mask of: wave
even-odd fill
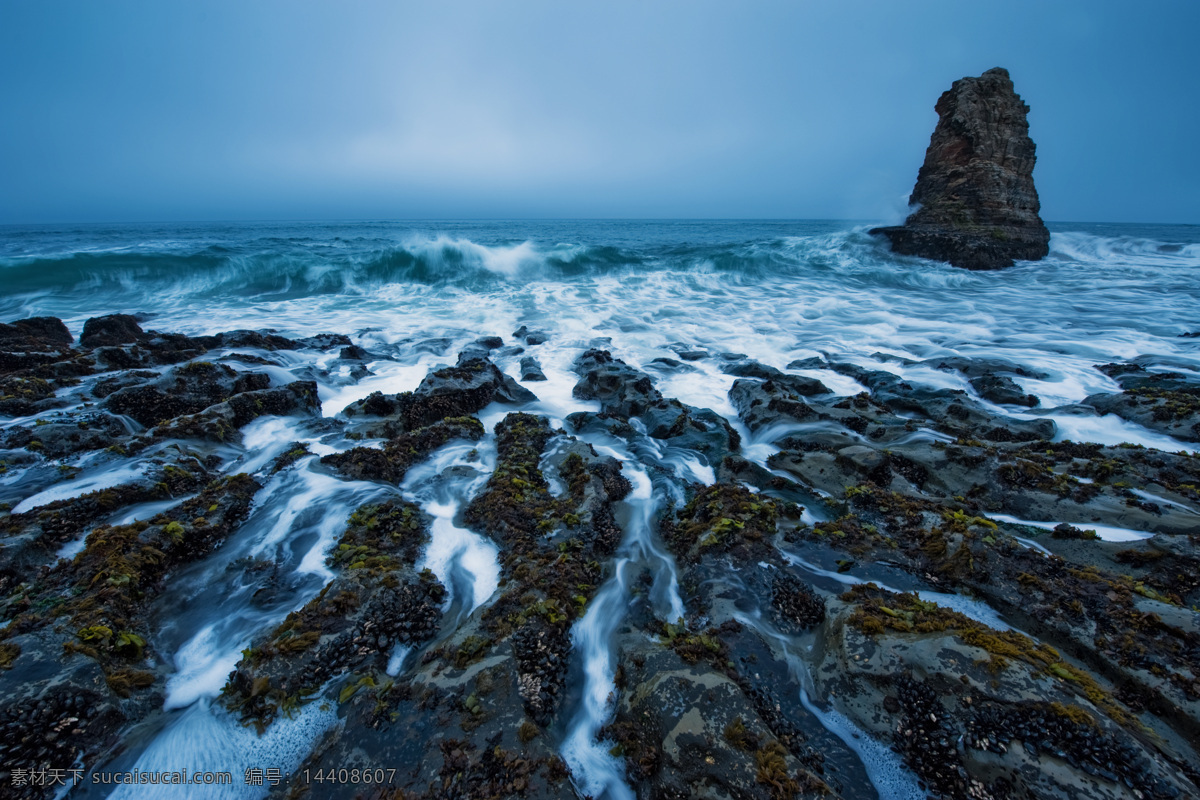
[[[0,276],[9,307],[16,298],[67,296],[94,301],[131,298],[286,300],[318,295],[363,295],[394,284],[488,291],[538,282],[568,282],[602,277],[673,273],[686,278],[750,285],[789,279],[832,281],[849,289],[941,290],[975,286],[1003,278],[891,253],[883,239],[869,235],[867,226],[796,236],[762,236],[741,241],[688,241],[681,236],[621,240],[621,244],[524,239],[481,242],[480,237],[412,234],[398,241],[371,235],[374,231],[338,231],[294,226],[295,235],[247,236],[218,229],[199,239],[159,234],[133,241],[72,242],[74,249],[0,257]],[[1127,269],[1200,267],[1200,244],[1165,242],[1133,236],[1108,236],[1072,231],[1053,233],[1048,266],[1085,265]],[[738,230],[724,228],[723,237]]]
[[[1171,242],[1133,236],[1107,236],[1078,231],[1052,233],[1049,258],[1068,262],[1122,266],[1140,266],[1151,265],[1167,267],[1177,266],[1190,268],[1200,266],[1200,244]]]

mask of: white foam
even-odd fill
[[[201,698],[214,698],[219,694],[230,673],[236,666],[241,657],[241,650],[250,643],[242,642],[231,648],[222,648],[223,642],[216,630],[217,622],[202,627],[175,655],[176,673],[168,679],[164,706],[166,710],[187,707]]]
[[[1108,446],[1116,446],[1126,442],[1169,452],[1196,451],[1197,445],[1183,442],[1167,435],[1155,432],[1111,414],[1098,417],[1050,413],[1045,417],[1053,420],[1057,427],[1057,432],[1053,440],[1060,441],[1092,442]],[[1016,418],[1034,419],[1033,415],[1013,414]]]
[[[418,569],[429,568],[447,588],[449,601],[452,590],[452,567],[456,563],[472,577],[472,595],[469,599],[470,610],[473,611],[488,600],[498,587],[500,575],[497,545],[470,530],[455,525],[453,519],[458,507],[456,504],[444,504],[432,502],[424,505],[423,509],[434,516],[431,528],[431,540],[423,556],[417,565]]]
[[[435,356],[423,357],[413,364],[403,364],[395,362],[376,362],[375,367],[375,374],[367,377],[358,383],[340,387],[319,386],[318,394],[321,400],[321,414],[327,417],[341,413],[347,406],[378,391],[384,394],[393,394],[416,389],[424,378],[432,364],[438,360]]]
[[[1099,539],[1109,542],[1126,542],[1146,539],[1155,535],[1154,533],[1097,524],[1089,522],[1070,522],[1069,524],[1082,530],[1093,530]],[[1030,526],[1052,531],[1060,522],[1030,521],[1017,518],[1009,515],[990,513],[989,517],[995,520],[1014,524]]]
[[[819,720],[824,727],[839,738],[856,753],[881,800],[925,800],[927,794],[914,774],[906,768],[895,752],[889,747],[863,731],[848,718],[833,708],[823,710],[810,700],[806,692],[802,688],[800,695],[802,705]]]
[[[407,657],[412,651],[412,647],[397,643],[394,646],[385,669],[386,674],[392,677],[397,676],[400,672]]]
[[[90,492],[110,488],[136,480],[144,476],[150,465],[143,463],[134,463],[98,472],[94,472],[82,477],[55,485],[23,500],[12,509],[12,513],[23,513],[53,502],[77,497]]]
[[[134,768],[143,772],[188,770],[191,775],[204,771],[233,773],[230,785],[120,785],[109,797],[113,800],[193,800],[202,796],[206,800],[247,800],[266,796],[271,786],[253,786],[245,784],[245,774],[248,769],[278,768],[285,774],[298,768],[318,737],[337,722],[336,709],[330,704],[321,700],[304,706],[291,719],[282,714],[260,737],[253,729],[244,727],[222,710],[210,706],[207,700],[201,700],[186,710],[153,740],[138,759]]]
[[[1040,544],[1032,540],[1017,536],[1012,537],[1021,545],[1029,549],[1033,549],[1048,557],[1053,556],[1053,553]]]
[[[1131,489],[1132,493],[1150,502],[1175,507],[1191,513],[1198,513],[1196,510],[1189,506],[1149,492],[1139,489]]]

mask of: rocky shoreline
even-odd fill
[[[985,359],[935,359],[922,366],[963,376],[975,393],[913,384],[884,369],[816,358],[777,367],[680,343],[675,358],[637,368],[597,344],[579,349],[572,395],[597,409],[568,415],[559,429],[537,405],[543,333],[522,329],[503,339],[490,332],[428,373],[413,392],[370,395],[322,418],[317,385],[335,365],[356,381],[389,353],[370,353],[339,333],[293,340],[265,330],[192,337],[144,330],[133,316],[88,319],[77,344],[61,320],[40,317],[0,325],[0,467],[21,472],[20,499],[0,512],[0,750],[11,797],[52,797],[49,788],[13,785],[13,768],[100,767],[121,753],[128,738],[160,717],[173,655],[157,647],[167,610],[155,605],[178,571],[202,562],[233,538],[272,478],[300,469],[391,489],[450,445],[495,446],[495,464],[451,520],[489,541],[498,553],[499,587],[484,603],[468,603],[420,564],[441,523],[396,492],[339,520],[324,590],[255,636],[224,684],[218,713],[263,732],[314,702],[334,707],[339,722],[313,744],[302,769],[396,767],[396,784],[370,797],[581,797],[586,782],[570,740],[586,680],[578,636],[612,600],[612,705],[598,737],[635,797],[861,797],[878,778],[829,723],[830,713],[897,756],[928,795],[949,798],[1178,798],[1200,791],[1200,458],[1192,452],[1056,441],[1056,428],[1014,379],[1038,376],[1022,364]],[[1072,411],[1080,416],[1110,414],[1182,442],[1200,443],[1200,382],[1151,359],[1097,365],[1122,391],[1091,396]],[[342,438],[336,453],[317,454],[298,443],[249,473],[227,471],[247,425],[264,417],[292,417]],[[660,394],[655,378],[703,360],[735,379],[727,395],[737,419]],[[31,505],[25,502],[73,476],[83,460],[143,465],[119,483]],[[365,797],[362,785],[304,786],[294,776],[273,797]],[[244,562],[244,580],[256,593],[272,591],[270,562]],[[812,373],[856,381],[865,391],[840,396]],[[657,506],[634,505],[654,487],[671,487]],[[321,353],[320,366],[295,367],[295,353]],[[682,472],[667,454],[685,453],[698,467]],[[124,511],[154,507],[132,521],[114,522]]]

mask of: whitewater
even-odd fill
[[[1053,224],[1049,258],[996,272],[973,272],[893,253],[862,224],[833,221],[424,221],[410,222],[185,224],[0,227],[0,320],[59,316],[77,338],[89,317],[133,313],[146,330],[202,335],[237,329],[270,330],[291,338],[341,333],[373,355],[358,370],[331,352],[273,352],[274,365],[245,364],[278,384],[315,379],[323,418],[335,417],[370,394],[412,391],[428,373],[483,336],[500,336],[509,347],[490,354],[497,367],[538,397],[520,410],[547,417],[556,430],[575,412],[600,410],[597,403],[573,397],[575,359],[587,348],[599,348],[652,375],[661,395],[716,412],[742,435],[742,454],[765,468],[780,432],[747,431],[727,395],[736,378],[706,355],[737,354],[791,374],[819,378],[837,395],[853,396],[867,389],[850,376],[788,366],[815,357],[894,373],[910,383],[976,393],[963,375],[912,362],[951,356],[1008,360],[1042,376],[1015,378],[1023,390],[1041,400],[1036,408],[987,407],[1017,419],[1053,419],[1059,440],[1138,444],[1172,452],[1196,447],[1111,415],[1099,417],[1076,406],[1087,396],[1121,387],[1094,366],[1126,361],[1200,377],[1200,226]],[[461,622],[493,600],[501,579],[497,544],[463,523],[461,511],[497,467],[494,427],[512,408],[493,405],[479,414],[488,435],[478,443],[452,442],[410,471],[399,486],[337,479],[312,468],[317,458],[358,445],[315,420],[263,417],[244,428],[240,443],[216,447],[221,472],[258,474],[265,483],[246,522],[220,550],[174,575],[153,611],[160,624],[154,647],[174,663],[161,714],[144,723],[106,769],[240,770],[265,763],[296,770],[320,735],[338,723],[329,704],[313,704],[259,738],[219,709],[216,697],[250,641],[316,596],[334,576],[324,561],[354,508],[395,495],[420,505],[432,518],[432,541],[420,561],[447,587],[446,619]],[[579,433],[597,452],[621,461],[633,488],[616,517],[623,535],[612,570],[572,632],[574,661],[559,748],[579,792],[610,798],[633,797],[601,732],[613,714],[615,634],[634,595],[635,570],[651,573],[653,612],[668,623],[683,616],[675,565],[655,533],[655,520],[683,499],[689,485],[714,483],[714,464],[644,436],[632,442]],[[749,614],[742,621],[776,644],[803,688],[795,699],[823,730],[829,757],[866,796],[918,798],[924,794],[901,762],[814,692],[798,642]],[[150,453],[126,458],[78,456],[67,479],[34,465],[10,469],[0,477],[0,500],[19,512],[130,480],[147,468]],[[271,603],[252,602],[239,565],[269,559],[283,577]],[[270,475],[266,468],[295,441],[312,452],[297,470]],[[187,787],[118,788],[111,797],[187,797]],[[268,789],[236,784],[205,788],[205,797],[258,797]],[[832,587],[859,581],[797,558],[793,561]],[[960,612],[1008,628],[985,603],[961,600]],[[546,381],[522,380],[521,358],[535,354]],[[401,676],[415,659],[397,646],[386,671]],[[134,507],[108,522],[146,519],[159,509]],[[525,349],[513,333],[523,327],[545,339]],[[108,796],[108,789],[82,789],[71,796]],[[84,543],[67,543],[60,555],[70,558]],[[0,421],[2,427],[32,424],[25,418]]]

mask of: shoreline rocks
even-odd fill
[[[171,580],[214,563],[222,546],[244,547],[251,507],[312,478],[341,489],[369,490],[321,560],[333,577],[291,604],[283,558],[230,558],[222,573],[244,586],[255,610],[277,607],[231,673],[218,713],[225,722],[267,728],[311,701],[329,705],[340,722],[314,745],[301,769],[398,768],[388,797],[579,797],[561,753],[578,714],[586,664],[576,625],[623,592],[607,643],[615,655],[611,715],[599,738],[636,797],[850,798],[874,791],[860,756],[826,726],[832,713],[902,761],[933,797],[1191,797],[1200,782],[1200,457],[1193,453],[1063,441],[1020,386],[1050,376],[1005,359],[952,356],[919,362],[876,354],[854,363],[812,357],[777,370],[740,354],[720,354],[730,418],[659,391],[703,352],[636,366],[600,349],[579,348],[573,397],[598,405],[556,421],[508,372],[541,366],[473,332],[455,366],[432,366],[414,392],[375,394],[322,418],[313,379],[342,387],[369,374],[348,369],[378,357],[335,334],[296,340],[250,330],[199,338],[142,331],[133,320],[108,319],[88,329],[96,348],[74,345],[55,320],[26,320],[0,328],[0,379],[15,389],[0,413],[33,406],[39,416],[11,424],[1,440],[23,492],[0,515],[0,744],[17,767],[81,758],[90,770],[117,764],[158,721],[172,664],[162,633],[175,621]],[[1090,397],[1075,413],[1106,411],[1185,439],[1197,421],[1195,376],[1146,356],[1098,367],[1121,391]],[[486,603],[466,594],[453,568],[445,584],[420,565],[447,522],[495,545],[500,584]],[[262,415],[280,415],[279,437],[248,460],[237,429]],[[472,488],[422,509],[405,478]],[[361,785],[276,786],[272,796],[357,797]],[[109,489],[81,480],[70,494],[77,470],[127,470]],[[335,367],[281,366],[302,360],[276,350],[316,350]],[[897,363],[906,376],[942,370],[936,388],[882,369]],[[563,391],[559,363],[539,354],[553,377],[546,396]],[[1061,521],[1052,532],[1020,523],[1020,519]],[[70,561],[55,557],[71,541],[83,547]],[[857,396],[834,393],[850,379],[862,387]],[[1121,542],[1100,535],[1117,528],[1134,534]],[[521,331],[517,340],[538,348],[536,332]]]

